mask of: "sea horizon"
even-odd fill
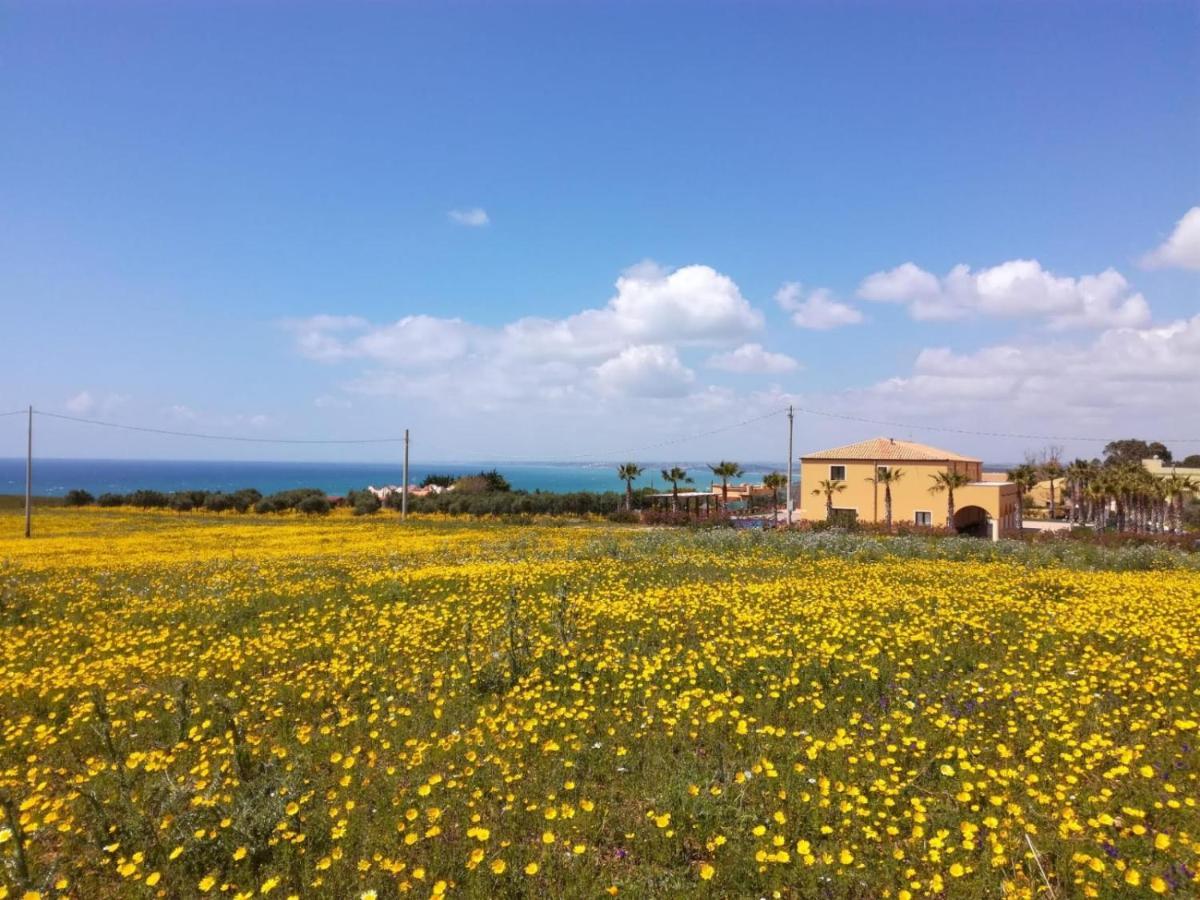
[[[399,485],[403,479],[400,462],[146,459],[46,457],[33,459],[33,494],[54,498],[76,488],[97,495],[147,489],[167,492],[185,490],[229,491],[252,487],[266,494],[293,488],[314,487],[334,496],[369,486]],[[485,460],[461,461],[410,462],[409,483],[418,485],[428,474],[466,475],[495,468],[508,479],[514,490],[556,492],[625,490],[624,482],[616,476],[617,462],[546,460],[514,461]],[[705,485],[715,480],[704,462],[675,460],[644,463],[645,475],[635,481],[635,487],[668,490],[670,486],[661,478],[660,469],[678,465],[687,470],[695,485]],[[25,487],[25,458],[0,458],[0,494],[22,494]],[[759,482],[770,471],[785,471],[786,463],[757,462],[742,462],[745,475],[736,481]],[[987,472],[1009,468],[1008,464],[983,464]]]

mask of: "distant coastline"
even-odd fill
[[[373,485],[399,484],[403,477],[400,463],[62,459],[34,459],[33,489],[37,496],[59,497],[75,487],[97,494],[108,492],[124,493],[143,488],[164,491],[188,490],[231,491],[250,486],[266,493],[301,487],[317,487],[333,495]],[[412,463],[409,480],[416,485],[428,474],[466,475],[493,468],[499,469],[516,490],[562,492],[624,490],[624,484],[616,476],[616,463],[504,462]],[[0,458],[0,494],[18,494],[24,491],[25,465],[24,459]],[[636,486],[666,487],[658,469],[681,463],[647,464],[647,474]],[[746,480],[758,482],[764,474],[785,464],[745,463]],[[712,475],[700,462],[686,465],[696,484],[707,485]]]
[[[34,495],[56,498],[77,487],[98,495],[105,492],[124,493],[139,489],[229,491],[252,487],[266,493],[302,487],[317,487],[333,495],[373,485],[399,484],[403,477],[400,463],[176,460],[34,459]],[[560,492],[625,490],[616,473],[616,463],[543,461],[537,462],[474,461],[466,462],[412,463],[409,480],[416,485],[428,474],[468,475],[484,469],[498,468],[516,490]],[[685,466],[697,486],[707,487],[713,478],[703,462],[645,462],[646,474],[635,486],[668,489],[658,470],[675,465]],[[0,460],[0,494],[19,494],[24,492],[25,460],[5,457]],[[746,481],[758,482],[767,472],[784,469],[787,463],[743,462]],[[1007,465],[985,465],[986,470],[1003,470]]]

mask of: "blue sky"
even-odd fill
[[[387,436],[411,424],[427,458],[599,458],[766,414],[788,403],[905,423],[1036,434],[1200,438],[1200,216],[1185,218],[1200,202],[1200,13],[1194,3],[470,4],[238,3],[0,4],[0,300],[8,338],[0,374],[0,408],[23,406],[159,427],[276,437]],[[208,444],[47,423],[40,444],[52,455],[329,458],[330,450]],[[775,419],[651,452],[769,459],[781,453]],[[1040,442],[911,430],[903,435],[1007,461]],[[860,439],[889,428],[802,417],[800,448]],[[21,434],[0,423],[0,455],[18,455]],[[1068,452],[1093,454],[1095,444],[1066,441]],[[379,458],[371,448],[344,451],[349,458]]]

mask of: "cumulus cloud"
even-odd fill
[[[949,320],[975,315],[999,317],[1043,317],[1051,329],[1132,327],[1147,324],[1151,314],[1145,298],[1134,290],[1120,273],[1110,268],[1098,274],[1078,277],[1058,276],[1043,268],[1037,260],[1011,260],[990,268],[972,270],[962,263],[940,278],[908,262],[893,269],[872,274],[862,281],[857,295],[869,301],[905,304],[914,320]]]
[[[694,373],[684,365],[673,348],[662,345],[639,345],[629,347],[614,357],[595,367],[594,371],[598,385],[602,393],[622,396],[652,398],[680,397],[686,394],[695,380]]]
[[[756,373],[773,374],[790,372],[799,368],[799,363],[793,358],[785,354],[768,351],[759,343],[748,343],[740,346],[734,350],[710,356],[706,363],[709,368],[736,373]]]
[[[627,270],[616,279],[615,292],[605,305],[561,318],[524,317],[494,328],[457,319],[413,314],[390,323],[374,324],[356,316],[318,316],[284,321],[301,356],[331,364],[357,360],[374,367],[349,383],[349,390],[373,393],[391,392],[412,396],[446,389],[447,383],[470,381],[472,400],[484,394],[494,402],[549,396],[565,400],[583,383],[609,396],[621,390],[636,396],[678,396],[679,386],[691,383],[695,376],[678,359],[678,349],[694,347],[735,347],[763,326],[763,315],[744,298],[734,280],[708,266],[692,265],[669,271],[648,260]],[[783,356],[775,353],[769,361],[777,372]]]
[[[1141,263],[1146,268],[1181,268],[1195,270],[1200,270],[1200,206],[1194,206],[1178,221],[1171,235],[1158,247],[1143,256]]]
[[[349,354],[349,349],[340,336],[345,333],[365,329],[369,323],[365,319],[355,316],[338,316],[321,314],[302,319],[292,319],[284,320],[282,326],[293,334],[297,350],[307,358],[320,361],[331,362],[346,358]]]
[[[1179,422],[1200,420],[1200,319],[1199,315],[1159,327],[1107,329],[1088,343],[1051,343],[995,345],[964,354],[945,348],[927,348],[920,353],[909,375],[887,379],[859,393],[863,401],[880,401],[880,408],[925,416],[955,416],[954,421],[976,421],[982,404],[988,411],[990,425],[1012,423],[1021,431],[1058,431],[1065,422],[1096,423],[1121,431],[1130,429],[1142,417],[1155,419],[1161,429],[1164,414]]]
[[[863,314],[853,307],[837,300],[829,290],[821,288],[811,291],[805,296],[801,285],[796,282],[787,282],[776,293],[775,298],[780,307],[790,314],[792,322],[798,327],[816,330],[827,330],[847,325],[860,324],[863,320]]]
[[[595,362],[609,357],[634,344],[670,343],[681,346],[708,346],[736,343],[762,327],[763,317],[741,294],[733,280],[707,266],[691,265],[670,272],[645,263],[624,272],[616,281],[616,293],[603,308],[589,309],[562,319],[520,318],[497,329],[474,325],[463,320],[420,315],[407,316],[393,323],[374,325],[357,316],[319,316],[284,321],[283,326],[294,335],[297,350],[306,357],[323,362],[363,359],[390,366],[410,367],[442,363],[475,355],[525,360]]]
[[[477,207],[471,208],[449,210],[448,217],[457,224],[472,227],[482,227],[490,224],[490,219],[487,212],[483,208]]]

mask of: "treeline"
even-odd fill
[[[1017,486],[1022,511],[1032,504],[1031,490],[1044,482],[1047,489],[1047,509],[1050,519],[1066,518],[1074,525],[1136,533],[1180,533],[1200,522],[1200,508],[1195,500],[1200,488],[1200,479],[1173,471],[1165,476],[1147,471],[1142,461],[1157,457],[1167,467],[1175,464],[1171,451],[1162,442],[1125,439],[1108,443],[1104,449],[1104,459],[1063,461],[1061,447],[1048,447],[1038,456],[1028,453],[1026,462],[1008,471],[1008,480]],[[1190,455],[1179,463],[1184,468],[1200,467],[1200,455]]]
[[[64,505],[71,506],[131,507],[143,509],[168,509],[180,512],[199,510],[214,512],[235,511],[242,514],[252,510],[261,514],[294,510],[311,514],[321,514],[329,512],[332,506],[322,490],[314,488],[291,489],[265,496],[255,488],[247,488],[232,492],[214,492],[195,490],[168,492],[145,489],[137,490],[127,494],[104,493],[97,497],[85,490],[73,489],[64,496]]]
[[[504,491],[491,491],[475,493],[460,493],[456,491],[422,497],[410,497],[409,509],[414,512],[482,516],[565,515],[614,515],[623,507],[624,495],[618,492],[589,492],[585,491],[564,493]]]
[[[96,497],[84,490],[70,490],[63,499],[67,506],[132,507],[142,509],[165,509],[183,511],[279,513],[292,510],[309,514],[327,514],[335,504],[318,488],[302,488],[283,491],[265,496],[255,489],[249,488],[234,492],[176,491],[137,490],[127,494],[106,493]],[[581,492],[560,493],[501,490],[456,491],[421,497],[409,495],[410,512],[479,516],[579,515],[616,515],[621,509],[625,496],[618,492]],[[382,499],[366,489],[350,491],[338,505],[348,506],[355,515],[372,515],[384,509],[400,510],[402,499],[400,492],[392,492]],[[484,473],[469,479],[488,480]]]
[[[477,474],[461,476],[433,473],[426,476],[420,483],[420,487],[427,487],[434,486],[466,493],[505,492],[511,491],[511,484],[496,468],[489,470],[482,470]]]

